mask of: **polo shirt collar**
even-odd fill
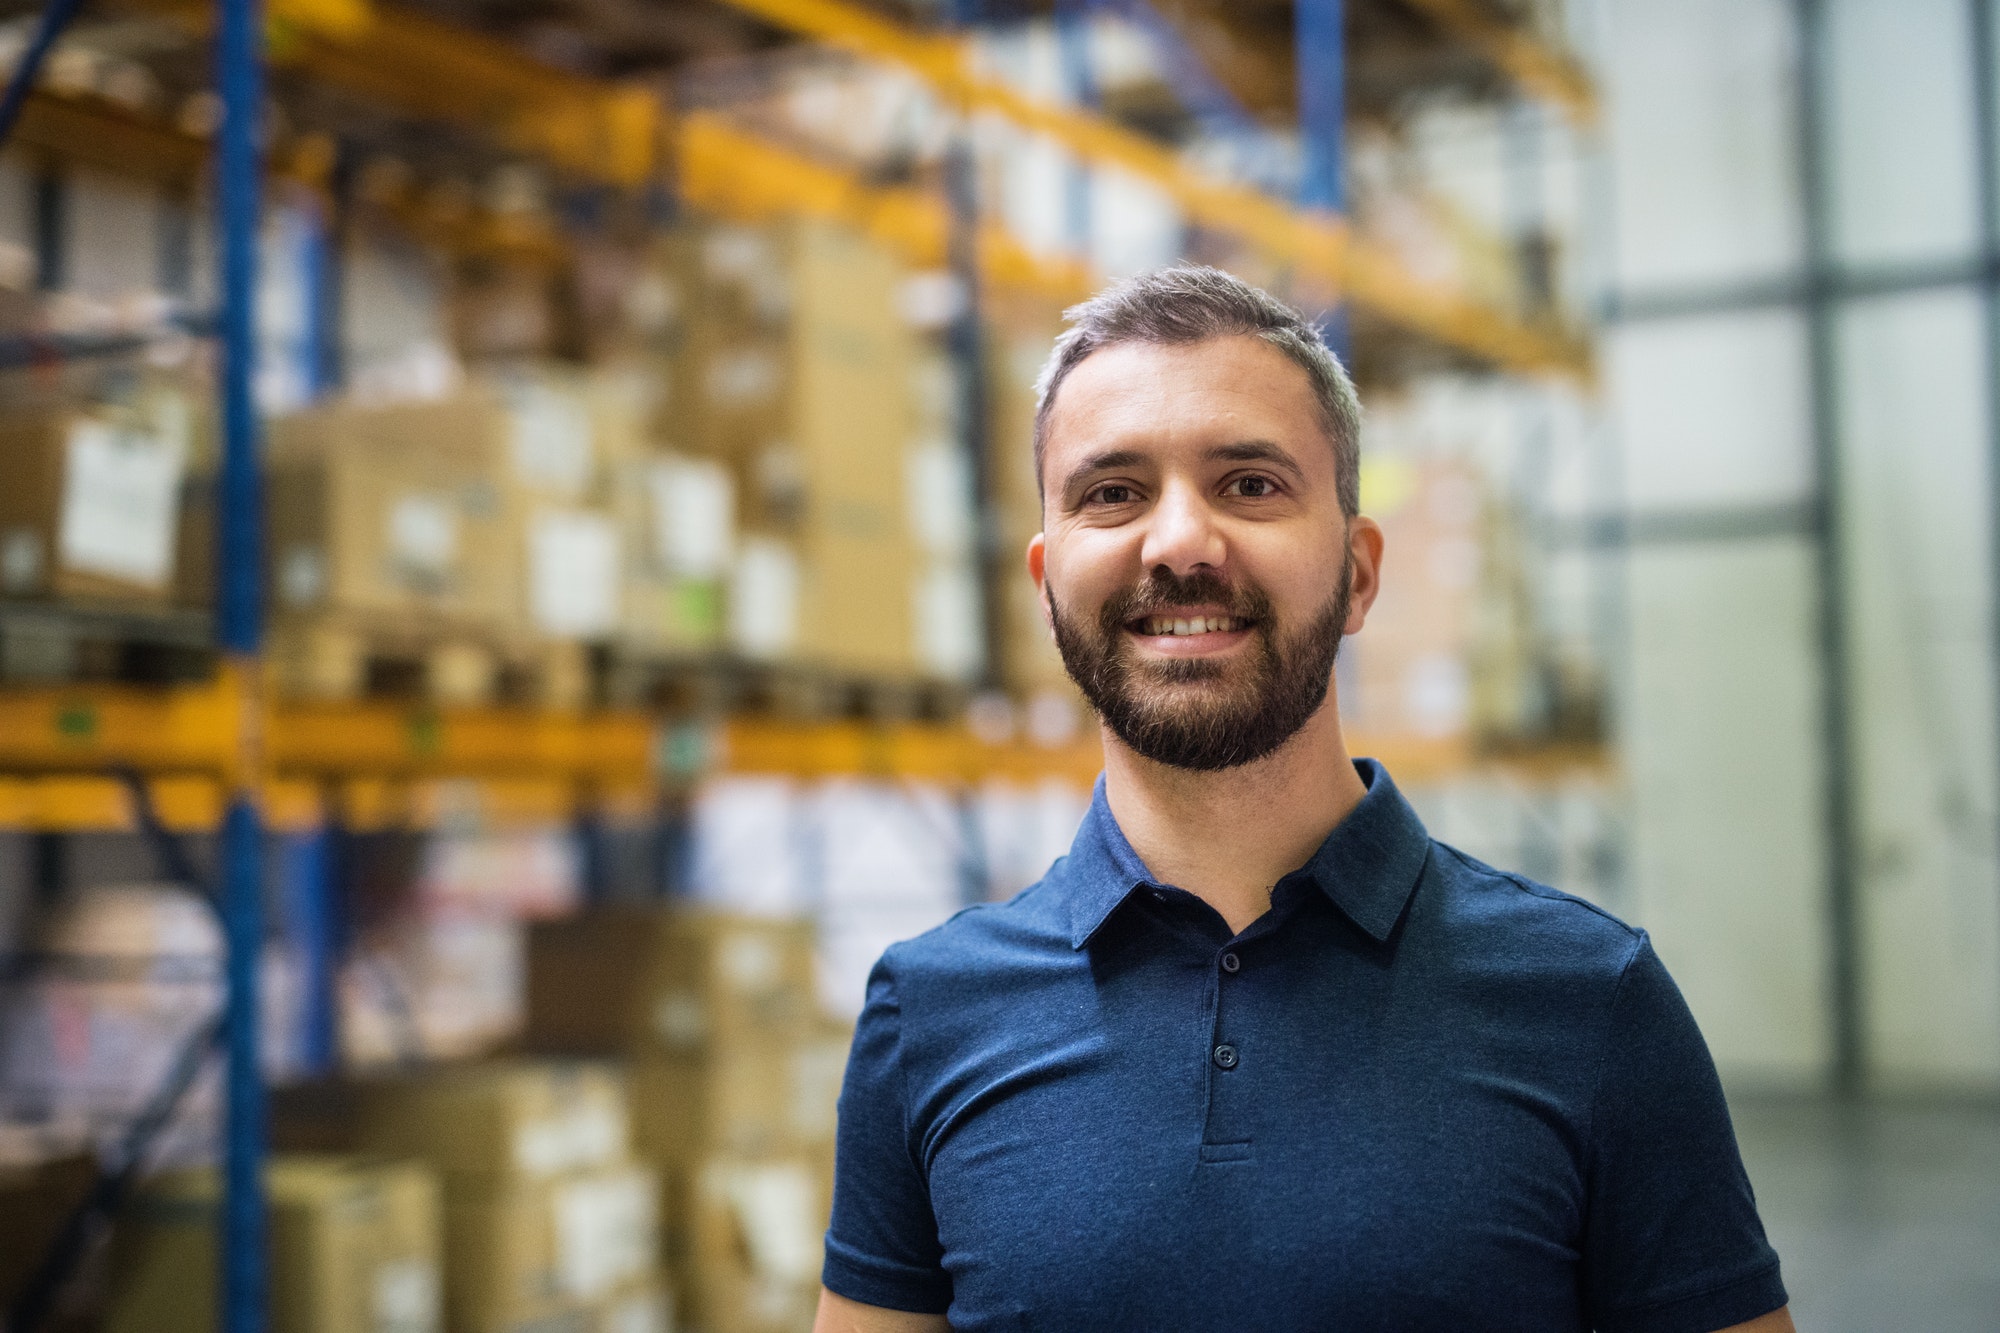
[[[1297,874],[1309,877],[1354,924],[1379,942],[1387,940],[1414,891],[1429,854],[1430,838],[1422,823],[1378,761],[1360,758],[1354,764],[1368,791],[1361,802],[1336,827]],[[1109,809],[1103,775],[1099,775],[1087,813],[1073,842],[1065,871],[1073,948],[1083,948],[1117,907],[1139,888],[1161,887],[1132,848]]]

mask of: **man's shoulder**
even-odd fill
[[[1573,974],[1594,973],[1614,982],[1646,944],[1645,933],[1597,903],[1483,862],[1448,844],[1433,840],[1429,875],[1440,891],[1434,896],[1434,917],[1449,933],[1483,956],[1508,959],[1540,969],[1553,968]]]

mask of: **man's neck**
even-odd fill
[[[1234,932],[1239,932],[1269,909],[1271,890],[1280,878],[1303,865],[1340,821],[1357,806],[1367,792],[1348,755],[1340,729],[1337,702],[1330,692],[1325,704],[1298,734],[1260,761],[1216,772],[1199,772],[1166,766],[1142,757],[1104,730],[1106,798],[1120,829],[1155,879],[1198,895],[1216,909]]]

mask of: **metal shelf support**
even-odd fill
[[[218,517],[217,628],[234,702],[234,752],[229,768],[230,795],[223,822],[221,888],[228,963],[226,1126],[220,1276],[222,1333],[261,1333],[268,1325],[267,1203],[263,1181],[267,1128],[259,1044],[259,968],[264,936],[262,815],[256,798],[262,775],[263,703],[259,657],[262,635],[261,476],[254,380],[257,357],[256,294],[264,132],[263,12],[259,0],[220,0],[216,65],[223,110],[216,157],[221,257],[221,405],[223,445]]]

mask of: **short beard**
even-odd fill
[[[1142,756],[1170,767],[1217,772],[1264,758],[1298,733],[1326,701],[1349,607],[1352,554],[1344,559],[1337,587],[1327,603],[1301,629],[1281,639],[1271,617],[1269,598],[1253,586],[1235,589],[1213,572],[1199,571],[1183,579],[1159,569],[1140,586],[1108,601],[1093,624],[1068,617],[1051,586],[1048,590],[1055,640],[1067,670],[1103,721],[1122,742]],[[1258,641],[1244,663],[1176,658],[1142,664],[1125,638],[1125,625],[1156,608],[1205,603],[1225,606],[1230,615],[1250,620]],[[1226,678],[1232,669],[1248,673],[1233,689]]]

